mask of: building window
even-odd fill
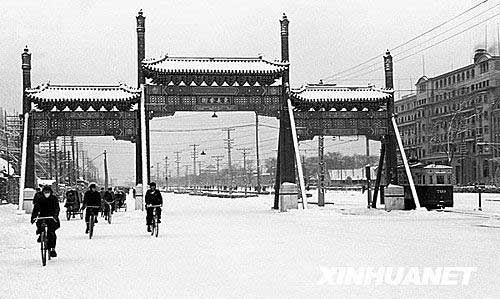
[[[466,71],[466,79],[468,80],[470,77],[470,71]]]
[[[480,64],[480,73],[483,73],[488,72],[489,68],[488,62],[487,61]]]

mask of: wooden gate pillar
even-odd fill
[[[33,123],[32,119],[29,117],[28,124],[28,128],[27,145],[26,152],[27,150],[26,161],[25,184],[24,188],[35,188],[36,186],[35,178],[36,174],[35,169],[35,149],[33,137],[31,128]],[[21,56],[22,60],[23,84],[23,117],[25,113],[30,113],[31,109],[31,102],[27,97],[25,90],[31,88],[31,54],[26,46]],[[24,192],[21,189],[20,192]]]
[[[141,9],[136,17],[137,27],[136,26],[137,34],[137,55],[138,53],[137,70],[138,78],[137,87],[140,88],[141,84],[145,84],[145,79],[142,68],[142,61],[145,57],[145,18]],[[136,184],[142,184],[142,159],[141,155],[142,149],[142,145],[141,136],[142,132],[141,117],[141,112],[139,108],[137,115],[138,130],[137,128],[136,145]]]
[[[393,92],[388,101],[387,106],[387,110],[388,118],[387,122],[388,126],[388,134],[386,137],[386,178],[388,184],[398,184],[397,171],[397,142],[394,130],[392,124],[391,118],[394,114],[394,94]],[[385,85],[386,89],[394,89],[393,76],[393,60],[389,50],[384,57]]]
[[[279,161],[277,167],[278,168],[275,189],[275,202],[274,207],[277,207],[276,199],[278,198],[279,190],[280,185],[284,182],[296,183],[295,170],[294,149],[292,133],[288,107],[289,70],[288,68],[283,74],[282,79],[282,95],[280,99],[280,111],[279,115],[280,121],[278,155]],[[289,62],[288,33],[288,26],[289,22],[285,14],[280,21],[281,27],[281,44],[282,62]]]

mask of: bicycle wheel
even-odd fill
[[[42,266],[46,266],[47,254],[47,247],[46,232],[44,231],[42,231],[40,235],[41,242],[41,250]]]
[[[90,217],[89,230],[89,239],[91,239],[93,235],[93,231],[94,227],[95,219],[96,216],[95,215],[91,215]]]
[[[159,231],[159,222],[158,224],[157,219],[155,216],[155,237],[158,237]]]
[[[66,213],[67,220],[69,221],[71,217],[71,213],[69,209],[68,209]]]
[[[110,210],[108,213],[107,219],[108,217],[108,223],[111,224],[112,220],[112,214]]]
[[[156,221],[154,216],[152,221],[151,228],[151,236],[154,236],[156,228],[156,224],[157,226]]]

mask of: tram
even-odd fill
[[[444,165],[430,164],[425,164],[420,162],[418,163],[410,164],[410,168],[421,207],[424,207],[428,209],[439,209],[447,207],[453,207],[454,201],[453,202],[452,167]],[[415,205],[408,180],[403,166],[398,166],[398,180],[400,185],[404,186],[405,208],[408,209],[414,209]]]

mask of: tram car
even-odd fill
[[[444,165],[416,163],[410,164],[410,168],[421,207],[424,207],[428,209],[439,209],[447,207],[453,207],[454,201],[453,203],[452,167]],[[398,180],[400,185],[404,186],[405,209],[414,209],[415,205],[407,176],[405,171],[404,166],[398,166]]]

